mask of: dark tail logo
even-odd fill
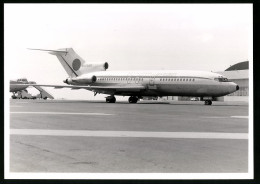
[[[72,68],[76,71],[80,69],[81,65],[81,61],[78,59],[74,59],[72,63]]]

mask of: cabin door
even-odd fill
[[[154,86],[155,78],[156,77],[151,77],[149,80],[149,84],[150,86]]]

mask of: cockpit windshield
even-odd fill
[[[229,82],[231,81],[227,79],[229,78],[222,77],[218,77],[220,78],[215,78],[213,79],[219,82]]]

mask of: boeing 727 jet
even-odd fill
[[[115,103],[116,99],[115,96],[129,96],[129,103],[137,103],[138,100],[146,96],[154,97],[171,96],[179,96],[200,97],[205,101],[205,105],[212,105],[212,98],[227,95],[238,90],[239,86],[233,82],[230,81],[225,77],[219,74],[211,72],[182,70],[144,71],[106,71],[109,66],[107,62],[94,64],[92,63],[87,63],[71,48],[67,48],[63,49],[55,50],[32,49],[33,50],[49,51],[49,53],[56,56],[67,73],[69,77],[63,81],[69,85],[37,85],[42,86],[61,88],[86,89],[94,92],[94,96],[98,93],[107,94],[106,101],[108,103]],[[36,84],[32,84],[32,86],[37,86]]]

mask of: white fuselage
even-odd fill
[[[95,90],[96,92],[101,93],[115,95],[132,96],[189,96],[210,97],[214,97],[223,96],[231,93],[237,90],[238,86],[234,82],[226,81],[221,82],[217,79],[224,77],[219,74],[210,72],[200,71],[176,70],[165,70],[161,71],[107,71],[95,72],[84,74],[78,77],[81,78],[92,76],[96,76],[96,81],[89,85],[98,86],[129,86],[129,90]],[[143,86],[146,88],[143,90],[131,90],[130,87],[132,86]],[[75,82],[74,85],[78,85]]]

